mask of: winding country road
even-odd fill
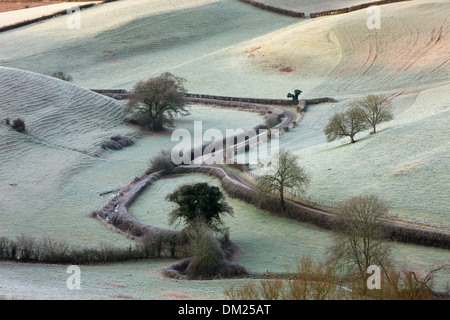
[[[389,239],[395,241],[429,246],[447,249],[450,249],[450,234],[448,233],[401,225],[388,222],[383,223],[389,232]],[[276,127],[280,128],[279,134],[283,134],[296,124],[299,118],[297,113],[287,110],[283,110],[278,107],[268,106],[263,104],[255,108],[256,103],[240,102],[235,100],[231,103],[220,100],[214,101],[209,100],[205,105],[213,105],[217,102],[219,106],[232,109],[239,108],[244,111],[246,106],[251,111],[258,111],[262,113],[271,112],[282,116],[283,122]],[[197,162],[192,159],[191,164],[184,167],[190,168],[185,173],[190,171],[195,172],[195,168],[200,166],[206,169],[209,167],[221,170],[233,184],[237,184],[253,192],[258,188],[238,174],[231,172],[223,167],[223,155],[221,150],[215,150],[216,155],[212,156],[212,154],[202,155]],[[330,229],[332,223],[336,218],[336,214],[308,206],[290,199],[285,199],[289,204],[298,209],[298,216],[289,218],[310,223],[322,228]],[[132,219],[126,209],[136,197],[137,193],[149,183],[151,183],[152,176],[144,179],[144,186],[137,185],[137,192],[130,192],[130,195],[117,199],[103,207],[97,214],[98,218],[107,217],[114,212],[117,207],[124,210],[124,215]],[[323,102],[330,102],[328,97],[314,101],[309,101],[305,100],[304,106]],[[124,96],[127,92],[116,92],[112,94],[120,94],[119,100],[124,100]],[[252,141],[255,137],[243,141],[245,146]],[[243,146],[235,143],[234,146],[238,148]],[[206,162],[207,159],[215,160],[211,162]],[[303,111],[304,107],[297,110]],[[132,182],[130,186],[136,185]],[[154,227],[150,228],[159,229]]]
[[[216,165],[219,167],[224,171],[227,176],[236,181],[242,184],[248,188],[252,190],[256,191],[256,186],[252,184],[239,175],[234,173],[227,170],[221,165]],[[326,216],[330,218],[335,218],[335,214],[334,214],[321,210],[310,207],[294,201],[293,200],[285,199],[286,202],[289,202],[295,206],[302,209],[306,209],[310,211]]]

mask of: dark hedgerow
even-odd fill
[[[27,262],[84,264],[99,263],[116,262],[129,260],[146,259],[155,257],[156,252],[154,248],[146,247],[145,244],[138,244],[134,247],[122,248],[115,247],[103,242],[94,247],[78,247],[70,246],[67,241],[47,237],[40,239],[36,239],[29,235],[22,234],[14,239],[10,239],[6,237],[0,237],[0,260]]]

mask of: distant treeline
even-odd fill
[[[388,4],[398,2],[409,1],[411,0],[383,0],[379,1],[371,2],[345,8],[330,10],[320,12],[312,13],[310,14],[310,18],[314,18],[322,16],[341,14],[359,10],[372,6],[374,6]]]

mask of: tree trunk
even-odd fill
[[[163,129],[162,121],[154,119],[152,123],[152,131],[156,132],[158,131],[162,131]]]
[[[354,137],[355,136],[350,136],[350,141],[351,139],[350,143],[354,143],[355,142]]]
[[[282,210],[284,211],[285,207],[284,192],[284,188],[281,188],[280,191],[280,202]]]

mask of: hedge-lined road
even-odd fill
[[[297,113],[287,110],[282,110],[276,107],[271,106],[267,106],[267,99],[262,103],[258,104],[259,99],[252,99],[251,103],[247,98],[225,97],[231,99],[214,99],[212,95],[210,98],[192,98],[198,103],[208,105],[215,105],[232,109],[237,109],[258,111],[264,114],[270,112],[284,116],[284,121],[277,126],[281,129],[278,134],[283,134],[296,124],[297,120]],[[391,240],[436,247],[450,249],[450,234],[445,232],[441,232],[411,227],[398,225],[386,222],[385,225],[389,231]],[[326,229],[330,229],[333,221],[337,217],[333,213],[310,207],[291,200],[287,200],[289,204],[307,215],[312,214],[316,220],[313,224]],[[211,166],[206,163],[207,159],[212,160],[210,155],[202,156],[200,167],[211,167],[220,168],[225,175],[230,179],[252,192],[256,191],[256,186],[250,183],[240,176],[225,169],[221,164],[224,156],[219,152],[215,160],[208,162],[216,164]],[[313,100],[300,100],[298,104],[288,103],[290,100],[283,100],[281,105],[289,105],[296,106],[300,113],[304,111],[307,105],[325,102],[336,102],[326,98]],[[127,91],[115,90],[95,90],[99,93],[121,100],[127,99]],[[242,146],[237,144],[237,148],[246,146],[252,140],[248,140]],[[198,165],[188,166],[195,170]],[[299,216],[293,219],[305,219]],[[194,164],[199,162],[193,162]]]

